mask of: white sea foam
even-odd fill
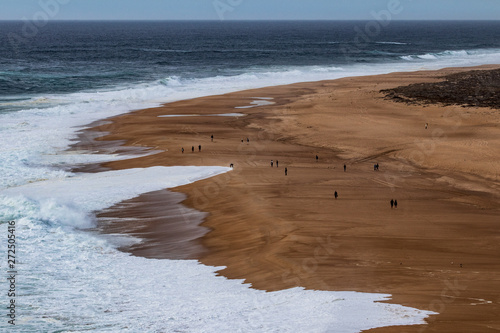
[[[417,55],[408,55],[400,57],[404,60],[412,62],[421,63],[422,60],[426,61],[425,65],[431,65],[434,69],[436,64],[440,67],[452,66],[450,67],[463,66],[471,66],[485,64],[498,64],[500,61],[500,50],[496,49],[492,49],[488,50],[451,50],[435,53],[429,53]]]
[[[398,42],[375,42],[378,44],[382,44],[397,45],[407,45],[410,43]]]
[[[270,100],[274,99],[272,98],[265,98],[253,97],[256,99],[248,103],[251,105],[243,106],[238,106],[234,108],[238,109],[253,108],[255,107],[269,105],[276,104]]]
[[[10,197],[21,197],[23,201],[27,200],[35,203],[40,208],[41,218],[34,216],[30,217],[36,220],[52,221],[57,224],[68,224],[73,227],[72,222],[65,219],[64,212],[76,211],[77,209],[88,214],[96,210],[101,210],[121,201],[133,198],[143,193],[184,185],[205,178],[229,171],[231,168],[221,167],[153,167],[145,169],[130,169],[89,174],[79,174],[69,177],[36,182],[3,190],[0,194]],[[75,227],[90,227],[93,225],[79,223]],[[50,212],[57,212],[55,216],[49,217]]]

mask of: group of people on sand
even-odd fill
[[[214,137],[213,133],[210,137],[212,143],[214,141]],[[200,145],[198,145],[198,151],[201,152],[202,146]],[[181,147],[181,153],[184,153],[185,150],[184,147]],[[194,147],[193,145],[191,149],[194,154],[195,149],[195,145]],[[250,141],[250,140],[247,136],[246,141],[248,144]],[[233,168],[234,166],[234,164],[232,163],[230,163],[230,167]],[[276,159],[276,165],[278,168],[278,162]],[[287,170],[285,167],[285,175],[287,174]],[[271,166],[273,166],[273,161],[271,161]],[[244,142],[244,139],[241,139],[241,142]]]
[[[279,162],[277,159],[275,163],[274,164],[274,160],[271,160],[270,165],[272,168],[274,165],[275,164],[278,169],[279,166]],[[284,169],[285,176],[287,176],[288,172],[288,170],[286,166]]]
[[[201,145],[198,145],[198,151],[201,152]],[[184,153],[185,150],[182,146],[181,151],[181,153]],[[195,146],[192,146],[192,152],[196,151],[195,150]]]
[[[198,145],[198,151],[201,152],[202,146],[200,145]],[[210,138],[211,138],[211,142],[213,142],[214,138],[214,137],[213,133]],[[181,149],[181,153],[184,153],[185,150],[182,146]],[[195,150],[195,146],[192,146],[192,149],[191,149],[193,153]],[[247,139],[248,141],[248,138]]]
[[[390,203],[391,207],[391,209],[393,208],[397,208],[398,203],[396,199],[391,199]],[[272,168],[273,167],[275,163],[276,167],[279,167],[279,162],[277,159],[274,163],[274,160],[271,160],[270,164]],[[377,171],[379,170],[379,166],[378,161],[374,166],[374,170]],[[334,191],[334,198],[337,199],[339,195],[337,191]],[[285,176],[289,175],[288,174],[288,170],[286,166],[284,169]],[[347,169],[347,168],[346,164],[343,164],[343,169],[345,173]],[[319,160],[319,156],[317,154],[315,157],[316,162],[320,161]],[[214,137],[213,133],[210,138],[213,143]],[[198,145],[198,151],[201,152],[201,145]],[[234,165],[232,162],[229,166],[233,169]],[[195,146],[192,146],[192,152],[196,151],[195,150]],[[180,152],[184,153],[184,148],[182,147]],[[248,137],[246,138],[247,144],[250,141]],[[244,142],[244,139],[242,139],[241,142]]]
[[[393,208],[397,208],[398,204],[398,203],[396,199],[391,199],[390,204],[391,206],[391,210]],[[379,170],[379,164],[378,161],[375,165],[374,163],[374,170],[377,171]],[[339,196],[338,192],[336,191],[334,191],[334,197],[336,200]],[[348,171],[347,170],[347,167],[345,163],[343,166],[344,172]],[[319,158],[317,154],[316,156],[316,160],[317,162]]]

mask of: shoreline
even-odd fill
[[[480,314],[480,306],[470,307],[471,299],[500,298],[500,281],[495,276],[500,269],[493,253],[498,252],[494,232],[498,218],[498,176],[494,172],[496,165],[482,166],[482,160],[489,161],[498,144],[497,129],[482,125],[480,132],[473,131],[486,119],[493,119],[492,111],[450,106],[407,106],[382,99],[380,90],[415,82],[433,81],[444,72],[461,72],[465,69],[454,69],[426,72],[399,73],[270,87],[170,103],[158,108],[137,111],[116,117],[94,129],[110,133],[96,141],[124,140],[127,145],[149,147],[163,152],[152,155],[102,164],[105,168],[116,169],[157,165],[236,165],[232,172],[174,189],[186,195],[185,206],[210,214],[201,225],[212,230],[200,239],[207,252],[196,259],[210,266],[228,266],[218,273],[229,278],[244,279],[255,288],[269,291],[301,286],[307,289],[350,290],[393,294],[391,302],[442,313],[429,319],[428,331],[451,332],[487,331],[487,327],[499,327],[494,317]],[[157,117],[168,114],[216,114],[243,112],[246,117]],[[273,98],[275,104],[243,109],[234,109],[249,104],[257,97]],[[455,162],[471,151],[477,153],[481,160]],[[387,203],[396,196],[400,204],[397,210],[391,210]],[[492,314],[499,309],[498,300],[490,300],[489,309]],[[370,330],[376,332],[399,332],[397,327]],[[477,281],[477,271],[492,281]],[[419,140],[432,154],[422,150],[413,140]],[[191,153],[189,147],[202,145],[202,151]],[[432,136],[433,129],[439,129],[448,135]],[[421,327],[405,327],[406,332],[418,332]],[[269,166],[269,161],[280,160],[278,168]],[[380,162],[380,172],[374,172],[371,166]],[[339,191],[339,200],[333,199],[333,190]],[[124,212],[116,211],[115,217],[125,217]],[[424,131],[423,123],[430,123],[430,130]],[[457,156],[456,147],[463,149]],[[347,173],[341,169],[345,162]],[[282,173],[287,166],[288,176]]]
[[[95,230],[101,233],[134,235],[142,240],[147,237],[147,242],[142,241],[131,245],[121,245],[118,250],[131,253],[135,256],[144,257],[150,259],[164,259],[167,252],[169,259],[196,259],[207,253],[207,248],[201,243],[200,239],[209,232],[209,229],[200,225],[208,214],[192,209],[190,209],[179,203],[187,199],[185,194],[165,190],[149,192],[130,200],[123,201],[98,213],[96,217],[100,224]],[[125,221],[115,216],[129,216]]]

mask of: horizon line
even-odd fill
[[[371,21],[374,19],[222,19],[224,20],[218,19],[51,19],[46,22],[82,22],[86,21],[93,22],[163,22],[191,22],[195,21],[214,22],[253,22],[257,21],[262,22],[266,21],[271,22],[281,21],[282,22],[314,22],[318,21],[331,22],[341,21],[345,22],[352,21]],[[500,22],[500,19],[393,19],[390,21],[397,21],[401,22],[408,21],[429,22],[456,21],[454,22],[469,21],[479,21]],[[0,22],[25,22],[29,19],[0,19]]]

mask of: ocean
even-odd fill
[[[157,260],[134,257],[116,250],[119,244],[138,240],[116,237],[112,239],[89,231],[95,224],[94,212],[147,192],[173,187],[229,171],[221,166],[135,169],[88,174],[71,172],[71,165],[117,159],[125,156],[97,155],[87,151],[66,151],[78,131],[94,121],[138,109],[156,106],[166,102],[273,85],[393,72],[500,63],[500,21],[383,22],[373,29],[375,21],[264,22],[49,22],[42,27],[28,30],[25,22],[5,22],[0,22],[0,230],[7,236],[9,222],[15,221],[16,269],[15,297],[8,296],[10,271],[6,257],[0,261],[2,270],[0,330],[27,332],[74,332],[87,331],[110,332],[353,332],[386,325],[420,324],[430,312],[373,301],[385,299],[391,295],[303,290],[299,288],[270,293],[255,290],[239,281],[215,276],[218,268],[201,265],[195,261]],[[9,325],[7,304],[14,298],[16,303],[16,326]],[[7,237],[1,247],[7,252]]]

